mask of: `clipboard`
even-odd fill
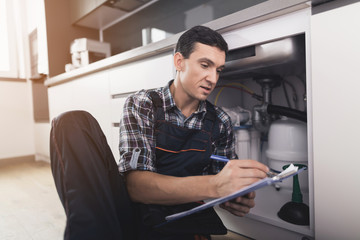
[[[275,183],[280,182],[286,179],[295,176],[307,168],[305,167],[299,169],[292,164],[282,172],[272,177],[267,177],[252,184],[244,188],[229,195],[219,198],[210,201],[204,204],[186,211],[170,215],[165,217],[166,221],[173,221],[192,214],[203,210],[220,204],[231,200],[236,198],[247,194],[256,190]]]

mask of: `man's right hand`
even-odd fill
[[[126,173],[126,179],[128,191],[130,196],[133,201],[149,204],[155,204],[168,205],[179,204],[198,201],[206,199],[223,197],[266,177],[266,173],[269,169],[264,165],[254,160],[231,160],[226,165],[221,172],[215,175],[206,175],[183,177],[176,177],[159,174],[154,172],[134,170]]]
[[[257,161],[253,160],[239,160],[235,159],[229,161],[225,166],[218,174],[214,175],[211,181],[214,184],[215,190],[218,196],[216,197],[222,197],[230,194],[243,188],[256,182],[261,179],[265,178],[267,176],[266,173],[270,170],[267,166]]]

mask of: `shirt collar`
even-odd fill
[[[165,105],[165,111],[167,111],[175,107],[176,107],[176,105],[172,95],[170,91],[170,87],[172,83],[173,85],[174,80],[170,80],[167,85],[163,88],[164,99]],[[199,105],[198,109],[195,113],[195,114],[198,113],[206,112],[206,101],[201,101]]]
[[[176,107],[175,101],[174,100],[170,91],[170,86],[173,82],[175,80],[170,80],[167,85],[163,88],[163,92],[165,107],[165,111],[167,111],[175,107]]]

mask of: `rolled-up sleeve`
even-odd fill
[[[152,103],[146,91],[141,91],[133,95],[129,96],[124,105],[123,112],[120,122],[120,137],[119,146],[120,158],[118,166],[121,173],[133,170],[141,170],[156,171],[154,164],[155,157],[154,150],[155,146],[154,137],[153,108]]]

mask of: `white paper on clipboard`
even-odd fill
[[[224,197],[215,199],[208,202],[204,204],[186,211],[170,215],[165,218],[168,221],[173,221],[192,214],[203,210],[220,204],[231,200],[236,198],[247,194],[261,188],[283,180],[294,176],[306,169],[307,168],[302,168],[298,170],[295,166],[295,170],[291,170],[289,166],[289,168],[280,173],[276,176],[271,178],[268,177],[261,180],[257,182],[231,194]]]

